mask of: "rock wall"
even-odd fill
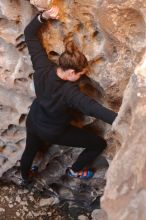
[[[28,112],[29,107],[32,102],[32,97],[34,97],[34,92],[33,85],[31,77],[33,71],[28,53],[24,46],[23,32],[25,27],[33,15],[34,14],[34,10],[28,1],[11,1],[8,0],[4,1],[0,1],[0,176],[15,164],[17,160],[19,160],[22,153],[24,147],[25,137],[25,129],[24,125],[26,116]]]
[[[115,156],[110,166],[107,177],[107,182],[104,194],[102,198],[102,206],[108,214],[108,220],[137,220],[139,219],[144,220],[146,217],[146,180],[145,176],[146,168],[146,150],[145,146],[146,140],[145,136],[146,128],[145,123],[146,125],[146,57],[145,55],[141,63],[136,69],[134,74],[133,74],[125,91],[122,106],[119,113],[119,117],[114,125],[114,129],[118,135],[119,141],[121,143],[121,147]]]
[[[91,72],[90,77],[92,86],[97,88],[99,92],[95,92],[87,82],[81,85],[87,94],[91,95],[98,99],[105,105],[115,111],[119,111],[119,115],[113,126],[113,132],[110,131],[110,127],[92,118],[84,118],[82,124],[88,124],[92,122],[92,126],[98,131],[98,127],[102,127],[109,144],[107,156],[116,155],[112,163],[107,176],[107,184],[102,203],[103,208],[106,210],[109,220],[117,219],[122,220],[138,219],[140,215],[137,211],[143,210],[141,219],[145,218],[144,208],[145,192],[144,174],[145,154],[144,145],[145,117],[145,61],[135,70],[136,66],[141,61],[145,51],[146,45],[146,0],[103,0],[105,1],[97,0],[54,0],[53,4],[57,4],[60,8],[60,15],[59,21],[49,22],[40,29],[40,38],[48,54],[49,58],[57,62],[59,53],[60,55],[64,49],[64,43],[69,39],[73,39],[87,57],[91,66]],[[43,0],[32,0],[28,1],[20,0],[14,1],[6,0],[4,1],[0,0],[0,114],[0,176],[15,165],[20,158],[25,144],[25,119],[32,101],[35,96],[32,78],[33,71],[29,55],[24,41],[24,37],[23,33],[26,26],[36,13],[37,9],[41,10],[48,7],[51,1]],[[136,213],[134,217],[132,213]]]

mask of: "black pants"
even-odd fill
[[[32,123],[28,120],[27,121],[26,125],[27,129],[26,146],[21,159],[21,174],[24,179],[28,179],[28,174],[32,164],[34,158],[36,154],[40,149],[40,145],[41,147],[43,142],[47,141],[51,144],[55,144],[68,146],[73,147],[85,148],[81,154],[79,156],[76,161],[72,166],[72,168],[75,172],[80,170],[89,165],[89,163],[93,162],[99,154],[103,153],[102,152],[106,147],[106,141],[102,138],[93,133],[89,132],[82,128],[78,128],[73,126],[69,126],[64,133],[59,136],[54,137],[50,137],[44,132],[39,131],[39,134],[36,130]]]

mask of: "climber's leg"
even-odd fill
[[[72,126],[70,126],[61,136],[61,137],[56,140],[56,142],[57,144],[69,146],[74,147],[85,148],[81,154],[79,156],[76,161],[72,166],[73,171],[77,172],[83,169],[96,159],[103,151],[106,147],[107,145],[105,140],[97,135],[88,131],[83,128],[79,128]]]
[[[21,172],[22,178],[26,180],[29,179],[29,174],[33,160],[35,156],[39,150],[39,146],[40,147],[42,143],[39,138],[34,135],[33,133],[27,132],[26,145],[26,146],[21,159]]]

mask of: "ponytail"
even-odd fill
[[[59,64],[61,68],[65,71],[65,70],[72,69],[76,71],[74,72],[79,72],[83,70],[84,68],[88,66],[88,62],[87,59],[83,53],[79,51],[78,47],[71,41],[70,41],[66,43],[65,48],[64,54],[63,52],[59,58]]]
[[[71,55],[75,53],[75,51],[79,50],[78,49],[72,41],[70,41],[65,45],[65,49],[66,53],[70,54]]]

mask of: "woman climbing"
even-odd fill
[[[25,39],[29,52],[33,66],[34,72],[33,76],[36,94],[36,98],[33,102],[30,109],[26,122],[27,137],[26,140],[26,146],[21,159],[21,166],[22,184],[26,185],[30,182],[29,172],[31,168],[33,160],[43,143],[47,141],[52,144],[56,144],[75,147],[85,148],[79,156],[74,164],[66,170],[68,176],[82,178],[89,178],[93,176],[94,172],[89,168],[85,170],[86,167],[97,158],[97,156],[101,154],[106,147],[106,141],[97,135],[87,131],[83,128],[78,128],[74,126],[70,125],[71,117],[69,113],[69,109],[76,109],[87,115],[100,119],[107,123],[112,124],[118,114],[106,108],[90,97],[81,92],[78,86],[78,79],[88,71],[88,62],[86,58],[72,42],[68,42],[66,45],[65,50],[59,57],[59,65],[56,64],[49,60],[46,51],[42,46],[37,36],[37,32],[44,22],[50,19],[57,19],[59,10],[58,7],[54,6],[49,10],[37,14],[31,22],[27,26],[24,31]]]

